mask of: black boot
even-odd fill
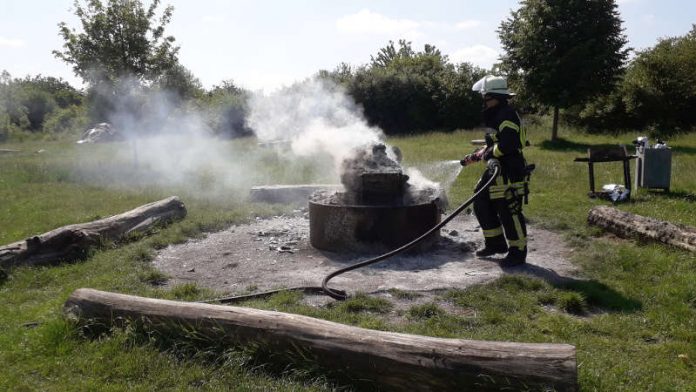
[[[499,254],[506,253],[508,250],[507,244],[503,235],[498,237],[488,238],[485,241],[485,247],[475,252],[476,257],[486,257],[491,256],[495,254]]]
[[[525,264],[527,252],[526,247],[523,251],[516,247],[511,247],[508,253],[504,259],[500,261],[501,267],[511,267],[520,265]]]

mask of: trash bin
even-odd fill
[[[671,179],[671,172],[672,150],[668,148],[663,144],[661,149],[659,144],[657,144],[658,148],[650,148],[653,146],[640,146],[637,148],[636,175],[635,180],[636,188],[645,188],[662,189],[669,191]]]

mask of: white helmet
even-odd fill
[[[508,90],[507,81],[504,77],[499,76],[487,75],[475,83],[472,87],[472,91],[478,92],[482,95],[490,94],[503,95],[510,97],[516,95]]]

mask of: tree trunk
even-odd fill
[[[559,108],[558,106],[554,106],[554,113],[553,118],[552,133],[551,140],[555,142],[558,138],[558,132],[559,112]]]
[[[73,260],[84,255],[89,248],[103,242],[116,241],[134,233],[144,233],[157,225],[175,220],[183,219],[186,215],[185,205],[176,197],[172,197],[145,205],[124,213],[95,221],[65,226],[37,236],[30,237],[25,240],[0,247],[0,268],[10,268],[21,265],[42,265]]]
[[[299,315],[246,308],[154,299],[104,292],[91,289],[77,289],[68,299],[64,307],[64,314],[82,324],[109,327],[135,323],[158,335],[183,339],[194,335],[197,341],[209,341],[234,346],[250,346],[259,348],[260,352],[285,361],[301,360],[319,366],[330,374],[355,380],[364,380],[373,388],[396,391],[529,390],[554,390],[573,391],[577,389],[577,371],[574,345],[478,341],[427,337],[363,329]]]
[[[603,228],[619,236],[626,238],[633,238],[638,237],[644,239],[655,240],[690,251],[696,251],[696,228],[683,225],[676,225],[671,223],[626,212],[606,206],[598,206],[591,209],[588,216],[588,222]]]

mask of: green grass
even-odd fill
[[[0,244],[8,243],[64,225],[111,215],[175,193],[182,197],[190,213],[186,219],[142,238],[134,238],[124,244],[105,244],[83,262],[47,267],[14,269],[0,284],[0,363],[3,369],[0,390],[279,390],[329,390],[335,380],[311,364],[298,361],[293,369],[265,364],[263,357],[199,342],[188,336],[179,341],[128,329],[88,338],[61,316],[61,306],[72,290],[83,287],[171,299],[196,300],[218,295],[192,283],[165,290],[158,286],[166,277],[149,264],[157,249],[258,216],[278,214],[283,208],[245,203],[243,186],[217,189],[215,168],[193,178],[197,188],[211,188],[202,196],[181,186],[162,187],[137,179],[119,187],[117,173],[108,170],[118,163],[112,146],[100,145],[88,150],[60,141],[30,141],[2,146],[24,150],[22,154],[0,154]],[[242,305],[296,313],[368,328],[444,337],[572,344],[577,347],[580,383],[582,390],[693,390],[696,386],[696,255],[660,244],[610,239],[586,225],[587,209],[607,202],[588,198],[587,166],[573,162],[573,158],[585,155],[588,145],[630,143],[638,134],[611,136],[588,135],[571,129],[561,129],[561,142],[548,142],[549,127],[543,121],[529,128],[528,161],[537,165],[529,204],[524,210],[534,224],[560,232],[573,250],[572,258],[587,279],[554,284],[532,276],[508,276],[487,285],[445,292],[439,300],[450,303],[446,308],[435,302],[411,306],[397,323],[391,301],[363,294],[325,308],[302,305],[299,293],[280,293],[266,300],[250,301]],[[631,203],[617,205],[620,209],[696,227],[696,133],[669,140],[674,150],[671,194],[639,190]],[[251,159],[262,164],[249,181],[257,183],[287,182],[301,183],[317,177],[323,182],[332,181],[309,160],[289,165],[270,152],[257,149],[252,139],[226,143],[237,159]],[[407,164],[423,165],[437,161],[459,159],[473,148],[467,141],[481,137],[480,132],[460,131],[389,139],[402,149]],[[455,205],[469,196],[482,166],[465,167],[450,191],[450,201]],[[597,167],[597,184],[623,181],[619,165],[605,164]],[[389,293],[398,300],[417,299],[411,292],[393,290]]]

